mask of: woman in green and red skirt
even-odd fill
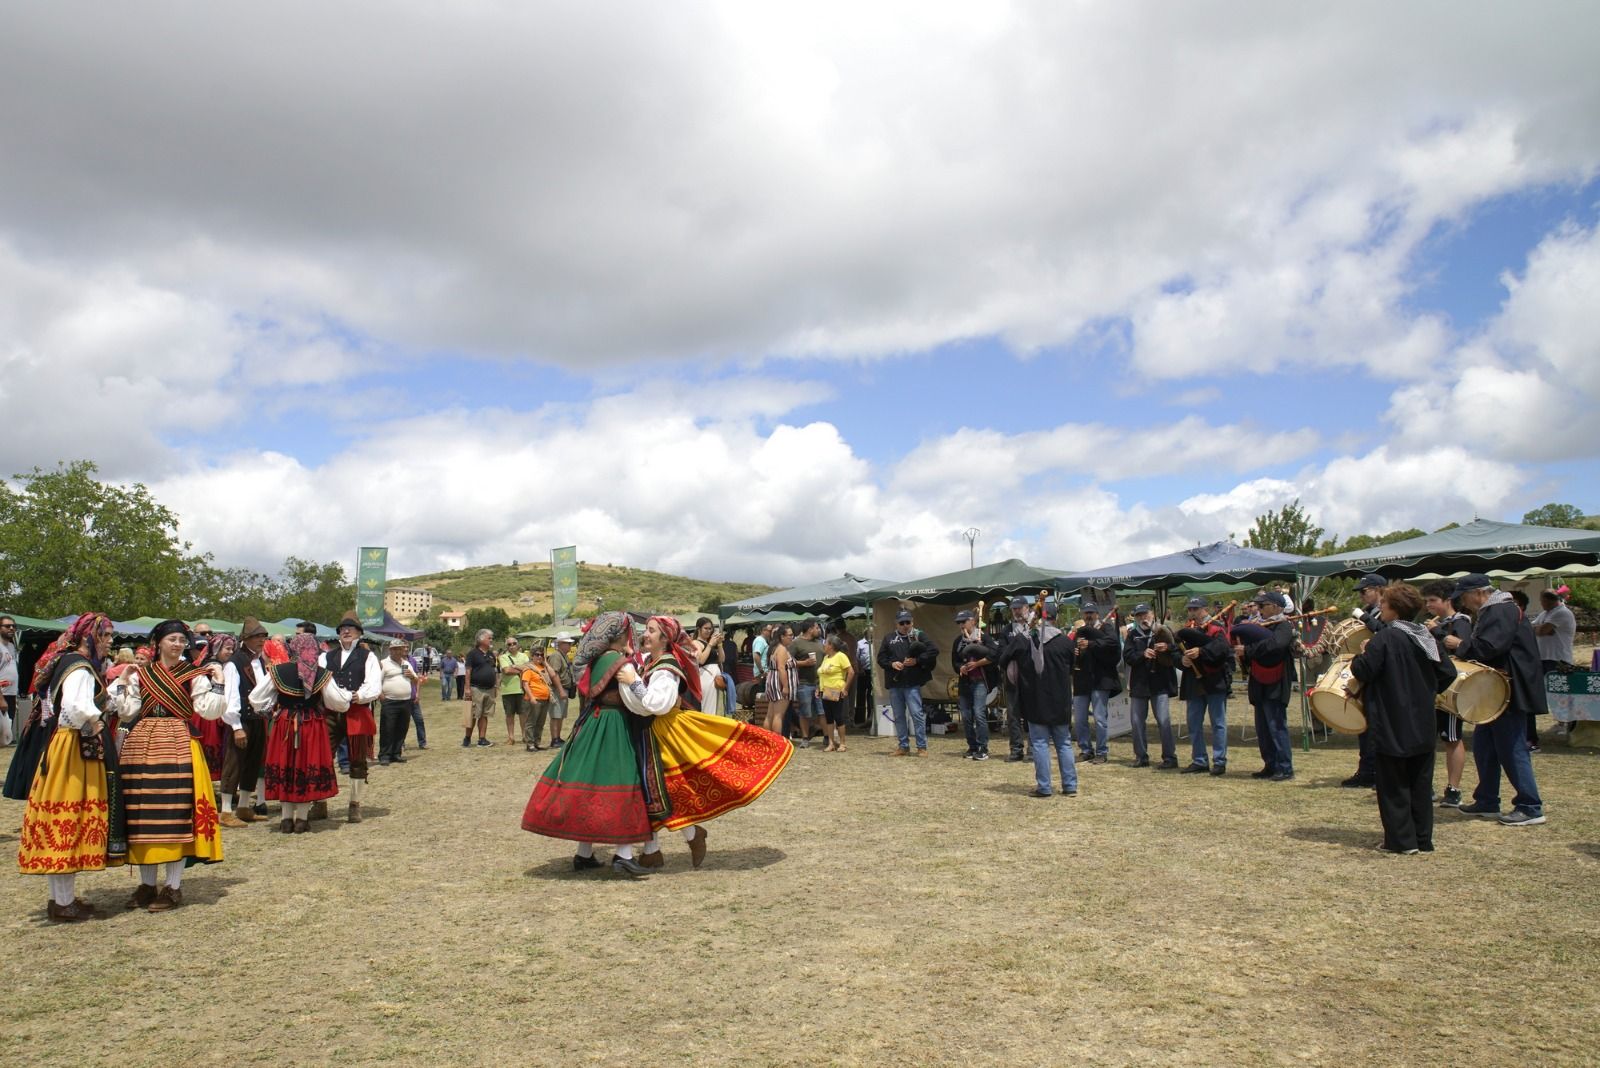
[[[628,614],[614,610],[597,615],[583,635],[573,662],[582,709],[574,732],[537,782],[522,819],[522,828],[537,834],[578,842],[573,870],[595,869],[603,865],[594,855],[595,842],[616,846],[611,864],[613,871],[635,877],[649,874],[634,858],[632,844],[647,841],[652,834],[628,718],[618,687],[617,674],[632,661],[632,624]]]

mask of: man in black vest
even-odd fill
[[[362,822],[361,799],[366,784],[371,748],[376,735],[376,722],[371,706],[381,692],[381,669],[376,657],[358,641],[364,630],[354,612],[348,612],[337,625],[338,643],[319,658],[319,664],[331,673],[334,682],[353,695],[349,710],[344,714],[328,713],[329,741],[335,753],[343,740],[348,746],[350,782],[347,821],[353,823]]]
[[[266,817],[265,795],[253,798],[262,769],[267,741],[265,718],[250,705],[249,694],[267,670],[260,656],[269,633],[255,618],[246,616],[242,624],[239,647],[223,668],[226,705],[222,718],[232,732],[232,743],[226,750],[220,784],[222,811],[219,821],[223,826],[240,827]]]

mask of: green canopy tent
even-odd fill
[[[891,584],[887,580],[863,578],[847,573],[841,577],[721,605],[717,612],[724,620],[736,615],[760,615],[763,621],[776,621],[770,614],[774,612],[799,613],[798,619],[814,615],[836,616],[848,608],[865,604],[869,590]]]
[[[1600,530],[1540,527],[1477,519],[1466,525],[1372,548],[1304,560],[1299,567],[1300,573],[1315,581],[1325,577],[1352,577],[1371,572],[1390,578],[1407,578],[1426,573],[1453,574],[1465,571],[1524,571],[1532,569],[1558,570],[1568,565],[1594,565],[1600,562]]]

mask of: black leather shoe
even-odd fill
[[[618,856],[613,856],[611,864],[613,872],[637,878],[649,875],[649,870],[639,864],[635,860]]]
[[[1269,776],[1269,781],[1276,782],[1280,782],[1292,780],[1294,776],[1293,772],[1279,772]]]
[[[1204,774],[1209,772],[1209,767],[1205,765],[1190,763],[1181,769],[1180,774]]]
[[[1178,761],[1174,758],[1166,758],[1157,766],[1157,770],[1173,770],[1178,768]]]
[[[1268,767],[1264,768],[1251,774],[1251,778],[1256,779],[1268,779],[1274,774],[1272,769]]]
[[[1373,788],[1377,785],[1375,779],[1356,774],[1340,782],[1340,787],[1351,788]]]
[[[572,861],[573,871],[579,871],[597,869],[603,866],[602,862],[593,856],[585,857],[575,854]]]
[[[1143,757],[1135,760],[1131,766],[1135,768],[1143,768],[1150,767],[1151,763],[1148,757]]]
[[[1210,770],[1211,775],[1216,776],[1222,776],[1226,774],[1226,762],[1213,764]]]
[[[1006,762],[1020,762],[1026,759],[1021,753],[1010,753],[1006,758]]]

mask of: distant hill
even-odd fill
[[[580,562],[578,566],[579,615],[593,614],[598,596],[606,607],[677,614],[695,611],[714,597],[721,604],[773,591],[775,587],[751,583],[712,582],[640,569]],[[501,607],[513,616],[537,613],[548,615],[552,609],[551,565],[547,562],[491,565],[389,580],[389,585],[428,589],[435,595],[435,604],[461,611],[473,608]]]

